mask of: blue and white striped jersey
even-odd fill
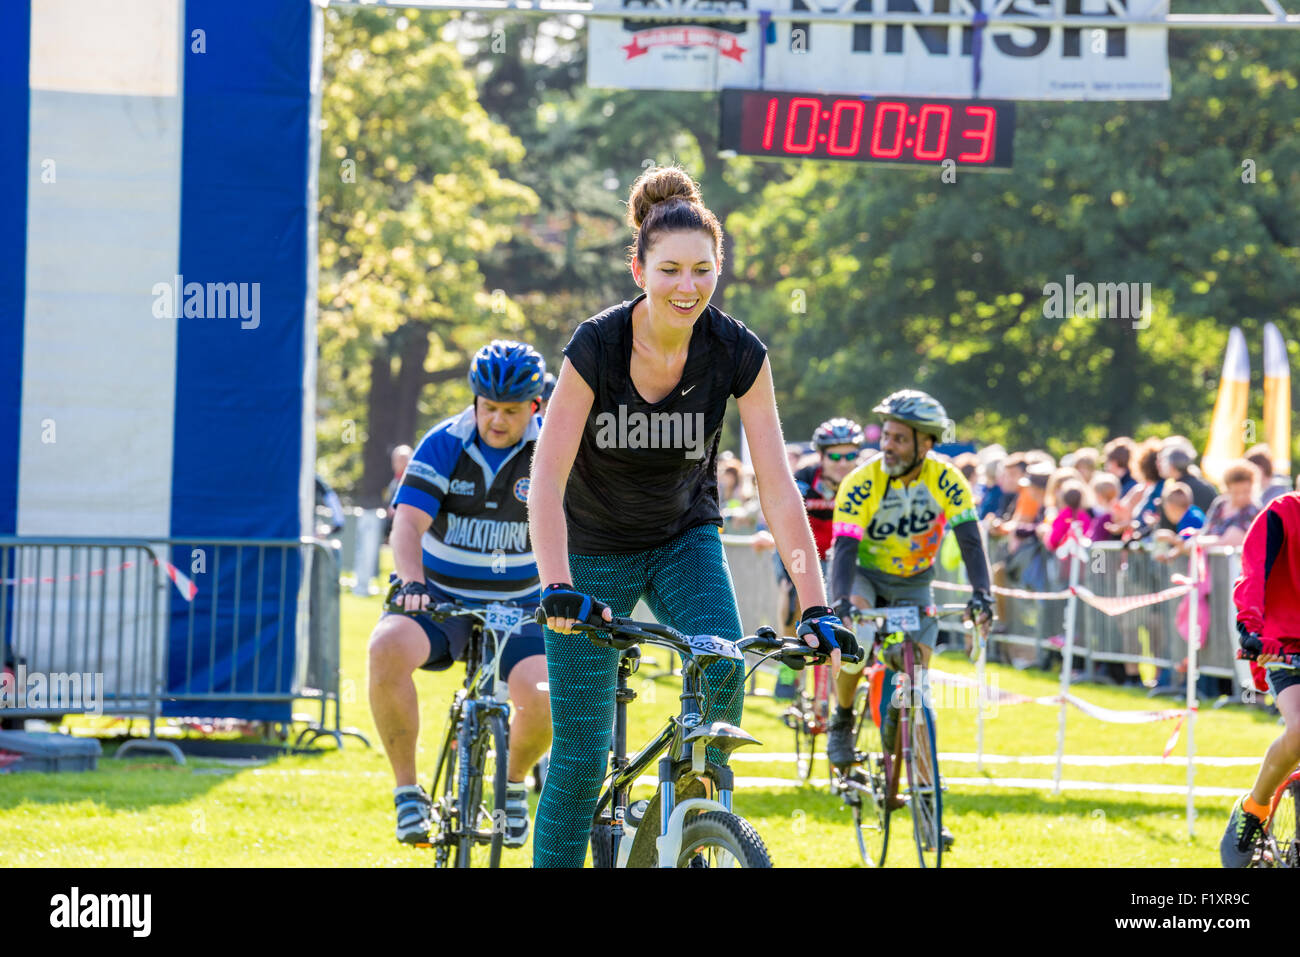
[[[497,601],[538,602],[540,585],[529,538],[526,506],[532,455],[540,428],[540,419],[534,415],[521,440],[494,469],[479,446],[473,405],[459,415],[437,424],[419,442],[393,500],[393,505],[405,504],[426,512],[434,519],[422,542],[425,577],[445,592],[470,602]]]

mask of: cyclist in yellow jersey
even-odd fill
[[[957,539],[973,591],[967,610],[970,619],[982,624],[992,620],[989,568],[971,489],[959,470],[934,458],[930,451],[951,423],[941,403],[922,391],[904,390],[892,394],[872,410],[883,417],[880,454],[851,472],[839,485],[832,528],[832,557],[828,592],[834,608],[848,624],[848,606],[877,607],[888,604],[933,605],[933,565],[946,529],[951,527]],[[852,703],[863,666],[843,666],[837,682],[837,706],[828,733],[828,758],[842,768],[854,762]],[[917,639],[921,667],[927,667],[937,636],[937,621],[925,618]],[[898,712],[891,706],[881,729],[886,748],[893,748]],[[874,626],[863,626],[858,633],[865,653],[874,639]],[[944,829],[945,843],[951,844],[951,835]]]

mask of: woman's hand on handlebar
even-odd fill
[[[595,624],[600,621],[609,622],[613,619],[609,606],[585,594],[575,591],[570,583],[550,584],[543,590],[540,607],[545,616],[545,626],[559,633],[570,634],[575,623]]]
[[[844,626],[840,619],[831,608],[823,606],[812,606],[804,611],[796,633],[811,647],[820,648],[823,643],[829,646],[833,674],[838,676],[841,665],[842,652],[855,656],[859,655],[860,651],[854,632]]]

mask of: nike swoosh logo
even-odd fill
[[[682,390],[681,395],[684,396],[690,391],[694,389],[696,385],[693,385],[690,387]]]

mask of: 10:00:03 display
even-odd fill
[[[921,105],[917,115],[912,115],[907,103],[892,101],[867,102],[861,99],[839,99],[826,111],[820,98],[796,97],[789,100],[779,151],[791,155],[811,154],[821,145],[829,156],[849,158],[859,155],[868,104],[874,107],[867,153],[874,159],[894,159],[902,157],[906,148],[911,158],[921,161],[938,161],[948,157],[954,108],[949,104],[929,103]],[[985,163],[991,158],[996,132],[996,112],[992,107],[969,105],[962,107],[971,124],[962,123],[961,138],[973,148],[954,157],[958,162]],[[762,141],[763,150],[772,150],[776,144],[781,98],[770,97],[765,113]],[[819,134],[818,129],[828,120],[828,130]]]

